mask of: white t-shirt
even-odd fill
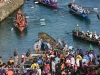
[[[70,44],[69,49],[72,50],[73,46],[72,47]]]
[[[21,57],[24,58],[25,57],[23,53]]]
[[[77,66],[79,67],[80,66],[79,59],[77,57],[76,62]]]
[[[55,55],[50,55],[50,57],[55,57]]]
[[[71,62],[68,58],[66,61],[66,63],[70,63]]]
[[[37,47],[37,43],[34,44],[34,49],[36,50]]]
[[[50,44],[48,43],[46,43],[49,49],[50,49]]]
[[[52,69],[55,69],[55,64],[56,66],[55,62],[52,61]]]
[[[71,64],[73,64],[74,66],[75,62],[75,60],[72,56],[71,60]]]

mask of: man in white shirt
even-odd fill
[[[66,50],[68,50],[68,45],[65,43]]]
[[[51,48],[50,43],[46,43],[49,50]]]
[[[75,63],[75,59],[72,55],[71,58],[71,63],[73,67]]]
[[[61,40],[57,38],[57,42],[60,43],[61,46],[63,46],[63,45]]]
[[[80,63],[79,60],[81,59],[77,58],[76,59],[76,63],[78,67],[80,67]]]
[[[73,46],[70,44],[69,48],[67,49],[72,50]]]
[[[89,37],[92,38],[92,33],[91,31]]]
[[[55,68],[56,64],[54,60],[52,60],[52,67],[51,65],[52,69],[52,73],[54,73],[55,75],[56,69]]]
[[[89,53],[90,61],[94,60],[93,59],[93,54],[91,53]]]

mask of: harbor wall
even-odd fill
[[[8,2],[6,3],[1,7],[0,8],[0,22],[4,20],[6,18],[17,9],[24,4],[24,0],[10,0],[9,4]]]

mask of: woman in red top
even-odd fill
[[[91,68],[88,72],[88,75],[93,75],[93,72]]]
[[[44,71],[45,73],[49,73],[50,69],[50,65],[45,63],[44,64]]]

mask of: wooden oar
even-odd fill
[[[94,10],[97,14],[97,17],[100,21],[100,17],[98,13],[98,8],[94,8]]]
[[[69,34],[73,32],[68,32],[65,34]]]
[[[79,28],[82,29],[84,28]]]
[[[99,14],[97,14],[97,17],[100,21],[100,17]]]
[[[65,34],[69,34],[74,32],[68,32]],[[84,29],[82,28],[81,28],[79,29]]]

